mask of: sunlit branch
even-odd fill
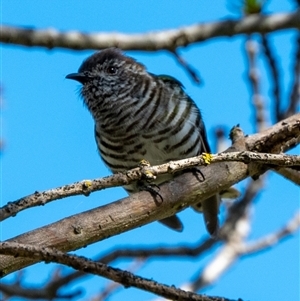
[[[111,187],[121,186],[150,176],[154,179],[159,175],[170,173],[174,173],[188,168],[208,165],[204,156],[199,156],[186,159],[175,161],[157,166],[142,167],[133,169],[126,172],[94,180],[85,180],[53,189],[41,192],[37,192],[14,202],[11,202],[1,208],[0,209],[0,220],[3,220],[27,208],[45,204],[52,201],[76,195],[86,195],[99,190]],[[294,155],[260,153],[245,151],[240,152],[229,152],[209,156],[209,164],[224,162],[243,162],[247,164],[252,163],[257,163],[261,164],[274,165],[274,167],[281,167],[300,166],[300,156]]]
[[[252,163],[250,159],[249,164],[241,163],[246,159],[242,157],[241,162],[220,162],[201,167],[201,172],[206,180],[200,179],[191,172],[187,172],[160,186],[159,194],[163,197],[163,202],[157,202],[149,192],[144,191],[133,194],[129,197],[63,219],[10,239],[15,242],[31,244],[54,248],[65,251],[70,251],[127,231],[146,224],[171,216],[193,204],[207,198],[216,193],[227,189],[236,183],[248,177],[260,175],[261,165],[270,170],[273,165]],[[287,119],[258,134],[246,137],[242,135],[240,139],[232,137],[234,143],[228,151],[241,151],[247,146],[249,150],[279,152],[288,149],[287,145],[294,146],[300,142],[300,113]],[[34,259],[2,255],[0,255],[0,271],[3,276],[35,263]],[[168,164],[163,167],[173,172],[177,165],[173,163]],[[90,181],[90,185],[93,190],[94,181]],[[255,157],[260,158],[259,153],[254,153]],[[267,154],[262,160],[269,159]],[[231,132],[241,132],[236,129]],[[86,189],[85,193],[92,192]],[[224,153],[225,156],[231,153]],[[238,152],[234,155],[242,154]],[[271,160],[266,162],[275,162]],[[296,156],[296,160],[300,159]]]
[[[76,31],[60,32],[55,29],[40,29],[8,26],[1,26],[1,33],[0,42],[8,44],[14,44],[34,47],[32,46],[44,47],[51,49],[57,47],[71,49],[75,50],[100,49],[111,47],[118,47],[125,50],[141,50],[152,51],[165,49],[166,50],[174,50],[180,47],[218,37],[231,37],[238,34],[261,33],[265,33],[288,28],[296,28],[300,29],[300,10],[290,13],[284,13],[269,15],[251,15],[242,19],[230,19],[223,21],[199,24],[168,30],[138,34],[112,33],[92,33],[88,34]]]

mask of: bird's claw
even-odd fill
[[[161,201],[160,203],[164,202],[163,201],[163,198],[159,192],[160,188],[157,184],[151,183],[146,183],[142,182],[138,184],[140,191],[148,191],[154,198],[156,201],[156,197],[159,197]]]

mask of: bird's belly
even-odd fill
[[[199,140],[199,146],[194,148],[187,156],[185,153],[192,145],[197,144],[198,135],[194,135],[191,135],[190,139],[182,145],[178,142],[182,141],[182,137],[175,135],[168,137],[169,136],[158,138],[160,137],[145,138],[141,135],[131,143],[126,143],[129,141],[120,139],[119,144],[118,151],[111,152],[109,153],[107,149],[103,149],[104,151],[101,155],[104,161],[112,171],[113,173],[122,172],[137,167],[142,160],[147,160],[151,166],[163,164],[174,160],[178,160],[198,155],[200,153],[201,145]],[[173,178],[173,175],[169,174],[159,176],[152,182],[158,185],[167,181]],[[124,187],[127,191],[139,191],[135,183]]]

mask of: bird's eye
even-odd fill
[[[117,73],[117,68],[113,66],[109,66],[106,70],[107,73],[111,75],[113,75]]]

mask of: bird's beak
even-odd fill
[[[66,76],[67,79],[70,79],[75,80],[81,83],[82,84],[86,83],[90,78],[84,74],[82,73],[71,73]]]

